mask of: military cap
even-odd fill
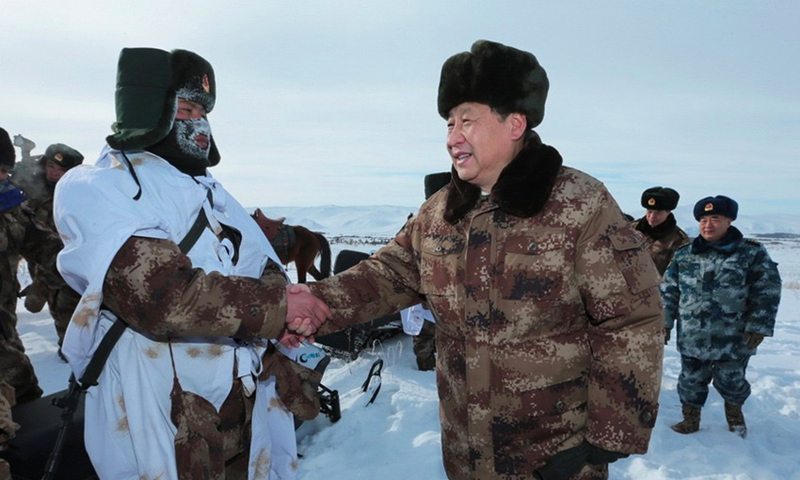
[[[78,165],[82,164],[84,158],[82,154],[76,150],[64,144],[57,143],[49,146],[39,161],[41,165],[45,165],[47,161],[51,161],[62,168],[66,171]]]
[[[464,102],[474,102],[487,105],[501,114],[521,113],[526,116],[529,129],[538,126],[543,118],[549,83],[546,73],[533,54],[494,42],[485,40],[478,40],[472,46],[470,51],[457,54],[446,60],[442,68],[438,93],[438,112],[443,118],[447,119],[452,108]]]
[[[641,199],[641,206],[650,210],[665,210],[669,211],[673,210],[677,207],[680,196],[676,190],[666,187],[657,186],[646,189],[643,193]]]
[[[738,211],[738,203],[729,197],[720,195],[713,197],[709,196],[702,199],[697,202],[694,207],[694,217],[698,222],[702,216],[711,215],[719,215],[727,217],[734,221],[737,217]]]

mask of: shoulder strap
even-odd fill
[[[100,375],[111,352],[128,325],[122,318],[118,317],[108,331],[107,331],[91,358],[88,365],[80,379],[80,387],[85,390],[98,384],[97,380]],[[178,246],[182,253],[187,254],[198,240],[205,228],[209,226],[209,222],[202,206],[194,223],[185,237],[179,242]],[[213,204],[213,200],[209,189],[208,194],[209,201]]]

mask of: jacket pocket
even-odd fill
[[[518,411],[508,411],[492,418],[492,439],[495,456],[495,472],[508,475],[528,475],[543,464],[558,450],[559,446],[571,437],[578,435],[585,425],[586,421],[588,391],[586,375],[544,387],[522,392],[519,397],[520,402]]]
[[[456,235],[427,235],[422,237],[419,248],[420,254],[420,293],[427,296],[445,296],[454,298],[461,283],[459,273],[459,267],[465,247],[465,237]]]
[[[643,239],[639,236],[631,225],[627,224],[615,230],[609,234],[610,241],[612,245],[614,259],[632,294],[637,294],[660,283],[660,279],[652,259],[643,245]]]
[[[534,234],[508,237],[502,245],[503,255],[502,274],[499,279],[499,287],[503,298],[509,300],[527,300],[542,301],[563,299],[566,286],[565,275],[566,262],[565,243],[566,235],[562,229],[537,230]]]

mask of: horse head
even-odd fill
[[[283,226],[286,217],[280,217],[277,219],[271,219],[265,215],[258,207],[254,212],[252,216],[268,240],[273,241],[277,235],[279,231]]]

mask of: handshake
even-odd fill
[[[305,284],[291,284],[286,286],[287,298],[287,311],[285,328],[278,337],[278,341],[286,347],[297,347],[304,341],[314,342],[313,335],[322,324],[332,316],[330,308],[321,300],[314,296]]]

